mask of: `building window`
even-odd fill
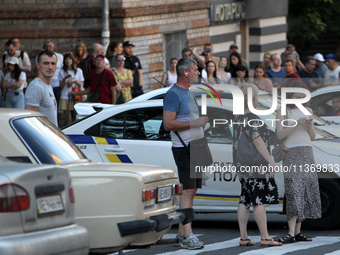
[[[165,63],[166,70],[170,70],[170,63],[169,63],[171,58],[175,57],[179,59],[181,58],[181,52],[183,48],[187,47],[186,44],[187,40],[186,39],[186,33],[187,32],[183,31],[182,32],[167,34],[164,35],[164,59]]]

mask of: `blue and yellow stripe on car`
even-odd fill
[[[86,135],[68,135],[68,136],[74,143],[78,145],[83,144],[91,144],[96,145],[94,144],[103,145],[119,145],[116,139],[111,138],[97,137],[90,136]],[[106,154],[105,155],[111,163],[133,163],[127,154]]]
[[[105,154],[105,155],[109,160],[112,163],[133,163],[127,155],[121,154]]]
[[[95,142],[92,136],[82,135],[66,135],[76,144],[95,144]]]
[[[97,137],[93,137],[95,140],[97,144],[103,144],[118,145],[118,141],[117,143],[116,139],[110,138]]]

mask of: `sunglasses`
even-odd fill
[[[120,61],[125,61],[125,58],[118,58],[115,60]]]

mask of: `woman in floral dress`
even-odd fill
[[[124,102],[126,102],[132,99],[131,88],[133,85],[133,78],[132,73],[129,69],[124,68],[125,58],[123,54],[117,54],[115,59],[116,63],[116,67],[112,69],[113,72],[116,80],[118,83],[122,88],[121,94],[122,93],[124,98]],[[123,103],[121,102],[116,102],[119,103]],[[118,99],[119,95],[117,95]]]
[[[252,93],[252,99],[254,108],[256,108],[258,103],[258,88],[253,84],[245,84],[240,87],[245,97],[245,115],[235,115],[233,127],[234,132],[233,137],[233,151],[234,163],[238,171],[239,178],[241,185],[241,192],[238,210],[238,220],[241,237],[240,242],[240,246],[246,246],[255,245],[255,243],[248,238],[247,230],[247,226],[250,210],[250,206],[253,206],[253,211],[254,217],[259,229],[261,237],[261,246],[278,246],[282,244],[273,240],[268,234],[266,213],[264,204],[279,204],[277,185],[273,177],[273,173],[268,171],[264,173],[260,171],[250,172],[241,172],[242,167],[250,166],[250,164],[243,164],[236,161],[236,151],[240,149],[238,145],[241,133],[244,132],[245,134],[254,144],[259,153],[263,156],[264,160],[263,164],[271,167],[272,171],[275,171],[275,165],[270,154],[269,134],[269,130],[266,124],[261,121],[258,116],[249,111],[247,103],[248,93],[247,89],[251,87]],[[257,169],[261,170],[262,166],[258,164]],[[244,123],[245,120],[245,125],[235,123]]]

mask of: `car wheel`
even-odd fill
[[[340,212],[340,184],[339,180],[335,179],[319,179],[319,184],[321,200],[322,210],[322,218],[315,220],[307,220],[303,222],[302,226],[307,229],[315,229],[322,230],[335,228],[340,222],[340,216],[339,218]]]

